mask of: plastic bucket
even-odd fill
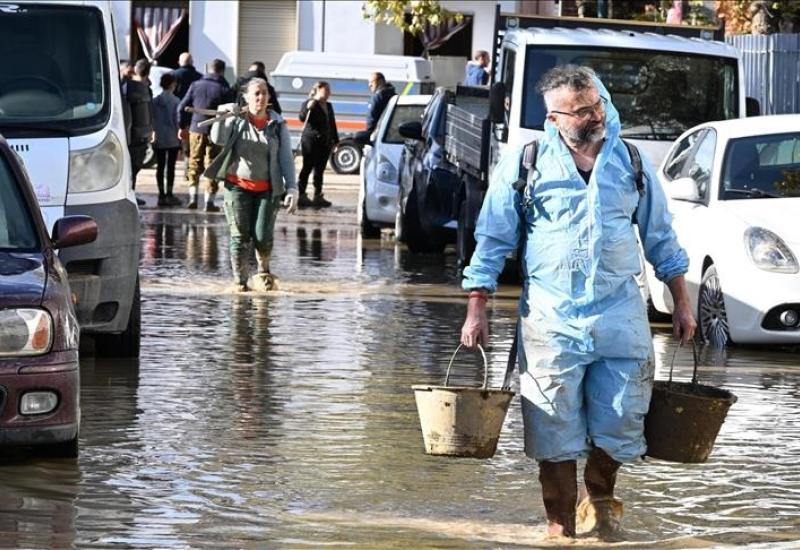
[[[697,383],[697,354],[693,344],[694,369],[692,382],[673,382],[671,365],[669,381],[655,381],[649,410],[645,419],[645,435],[647,442],[647,456],[663,460],[684,463],[701,463],[707,460],[714,446],[716,438],[730,408],[738,399],[731,391]]]
[[[502,426],[511,400],[515,394],[504,382],[504,387],[495,389],[488,388],[488,364],[483,349],[478,345],[484,362],[484,382],[482,387],[461,387],[449,385],[449,373],[456,355],[462,346],[460,344],[451,358],[447,371],[444,386],[417,385],[413,386],[424,442],[425,452],[431,455],[478,458],[491,458],[496,450]]]

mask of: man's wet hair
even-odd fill
[[[595,82],[596,74],[592,69],[572,64],[554,67],[546,72],[541,78],[537,86],[537,90],[544,96],[551,91],[566,87],[575,92],[581,92],[588,89],[596,87]]]

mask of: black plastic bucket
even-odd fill
[[[716,438],[730,408],[738,398],[728,390],[697,383],[697,354],[693,344],[694,371],[691,382],[672,382],[672,371],[674,364],[674,354],[669,381],[655,381],[649,410],[645,419],[645,435],[647,442],[647,456],[663,460],[684,463],[701,463],[707,460],[714,446]]]

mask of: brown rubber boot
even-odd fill
[[[548,521],[547,532],[548,536],[557,537],[575,537],[575,527],[577,495],[577,470],[576,461],[555,462],[543,461],[539,462],[540,471],[539,478],[542,488],[543,499]]]
[[[577,524],[582,532],[588,532],[607,542],[622,541],[621,519],[623,514],[623,502],[614,498],[613,494],[618,470],[621,464],[613,459],[604,450],[594,447],[589,455],[584,472],[584,481],[588,495],[581,502],[577,511]]]

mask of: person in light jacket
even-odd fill
[[[233,115],[213,123],[210,132],[210,140],[223,149],[206,170],[204,176],[215,181],[224,181],[224,195],[223,206],[230,233],[230,249],[235,291],[240,292],[248,290],[268,291],[276,288],[276,278],[270,273],[270,261],[273,245],[274,227],[281,201],[290,214],[296,211],[298,195],[290,134],[285,121],[281,115],[267,108],[270,99],[266,81],[256,77],[247,84],[245,96],[247,104],[241,111],[235,103],[220,106],[219,110]],[[249,255],[251,243],[255,247],[258,270],[257,276],[249,278]]]

